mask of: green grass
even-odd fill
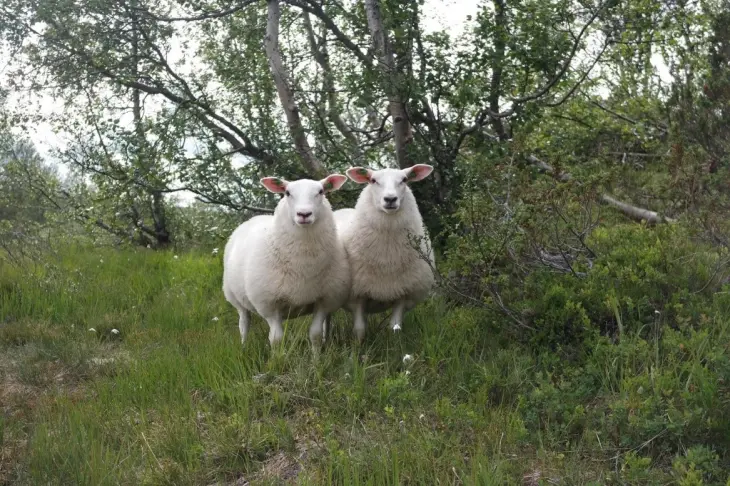
[[[497,317],[434,299],[408,314],[401,334],[376,329],[380,319],[372,318],[368,338],[360,349],[352,342],[350,316],[335,314],[333,333],[318,361],[313,358],[307,341],[307,318],[289,322],[283,349],[271,352],[265,322],[255,319],[245,348],[240,345],[236,314],[221,294],[221,258],[203,254],[182,254],[73,248],[29,271],[0,265],[0,484],[176,484],[277,484],[291,480],[299,484],[714,484],[729,485],[730,407],[730,318],[730,299],[720,294],[709,303],[702,327],[666,330],[654,341],[626,333],[617,344],[593,334],[577,362],[561,362],[559,351],[540,350],[501,331]]]

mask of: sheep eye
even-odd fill
[[[406,183],[407,179],[408,178],[404,177],[401,183]]]
[[[324,194],[324,190],[322,188],[319,192],[320,195],[323,195]]]
[[[372,179],[371,177],[370,182],[373,184],[377,183],[377,182],[373,177]]]
[[[290,193],[287,189],[285,192],[285,196],[288,196],[286,197],[290,196]]]

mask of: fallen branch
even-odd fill
[[[649,224],[673,223],[677,220],[661,215],[656,212],[636,206],[631,205],[620,201],[605,193],[600,196],[600,200],[617,209],[630,218],[639,222],[645,221]],[[566,182],[571,179],[570,173],[558,172],[549,164],[532,155],[527,155],[526,159],[529,163],[536,167],[541,173],[545,173],[551,176],[559,182]]]
[[[604,202],[616,208],[630,218],[640,222],[645,221],[650,224],[674,223],[675,220],[662,215],[656,212],[635,206],[619,201],[607,194],[602,194],[600,199]]]

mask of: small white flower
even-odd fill
[[[403,363],[405,364],[410,362],[414,359],[412,355],[408,354],[405,354],[403,358]]]
[[[350,378],[350,374],[349,373],[345,373],[345,377],[348,378]]]
[[[659,310],[655,310],[654,312],[657,316],[658,314],[659,316],[660,312]]]
[[[102,259],[100,259],[100,263],[104,263],[104,260]]]
[[[175,259],[179,259],[180,258],[176,255],[175,254],[173,258]]]
[[[89,328],[89,332],[95,332],[97,331],[93,328]]]
[[[149,245],[148,243],[147,248],[150,249],[151,247],[150,243]]]
[[[421,420],[425,419],[425,415],[424,414],[420,414],[419,419],[420,420]]]
[[[409,376],[411,373],[411,371],[410,370],[406,370],[405,372],[405,376]]]
[[[395,332],[402,330],[401,329],[401,325],[399,324],[397,324],[393,326],[392,330]]]
[[[217,255],[219,251],[219,248],[214,248],[212,251],[212,253],[213,255]]]
[[[216,315],[216,317],[214,317],[213,316],[212,321],[219,321],[219,319]]]
[[[117,329],[115,328],[111,330],[111,333],[117,335],[118,335],[120,331]]]

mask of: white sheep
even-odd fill
[[[338,189],[348,180],[344,175],[334,174],[320,181],[304,179],[291,182],[275,177],[261,178],[261,183],[271,192],[284,194],[273,214],[253,217],[238,227],[232,234],[224,249],[223,291],[226,298],[238,311],[241,342],[245,342],[250,321],[250,312],[255,312],[265,319],[270,326],[269,339],[272,346],[279,342],[283,336],[282,323],[284,319],[313,314],[309,335],[315,352],[321,343],[324,322],[328,315],[346,304],[350,288],[351,276],[343,244],[338,238],[331,206],[324,194]]]
[[[433,272],[434,260],[431,244],[414,197],[407,183],[422,180],[433,171],[432,165],[418,164],[406,169],[385,169],[377,171],[359,167],[350,168],[345,172],[349,178],[358,184],[368,184],[361,193],[354,209],[342,209],[334,212],[339,234],[345,246],[352,275],[352,290],[347,306],[354,316],[354,327],[358,340],[363,341],[367,321],[364,314],[382,312],[392,307],[392,314],[389,327],[395,331],[401,328],[404,314],[429,296],[435,281]],[[416,251],[414,243],[421,249]]]

